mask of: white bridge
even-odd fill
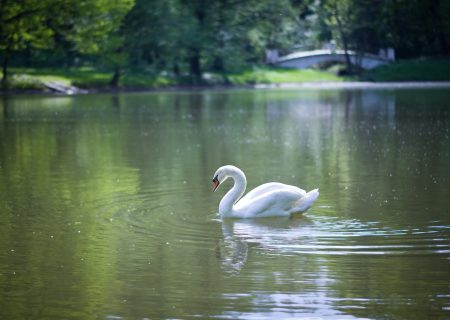
[[[346,55],[344,50],[339,50],[321,49],[323,50],[318,50],[295,52],[282,57],[271,57],[272,63],[280,67],[303,69],[304,68],[308,68],[322,63],[335,62],[346,63]],[[394,61],[394,56],[393,49],[388,49],[386,50],[380,50],[380,55],[370,54],[365,53],[363,54],[352,51],[347,51],[347,54],[351,63],[364,69],[371,69],[381,65],[388,64]]]

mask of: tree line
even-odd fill
[[[144,69],[159,73],[163,72],[193,83],[201,83],[203,72],[208,71],[224,74],[264,63],[267,50],[276,49],[282,54],[301,48],[316,48],[332,40],[342,49],[377,53],[379,48],[393,47],[398,58],[411,58],[423,56],[449,55],[450,37],[450,1],[442,0],[172,0],[0,0],[0,55],[2,63],[3,83],[8,81],[8,66],[45,67],[69,67],[92,66],[111,71],[111,86],[117,86],[124,71],[132,69]]]

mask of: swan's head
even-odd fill
[[[212,182],[213,180],[213,191],[216,191],[221,184],[230,177],[236,177],[236,175],[241,175],[245,177],[242,171],[238,168],[234,166],[230,165],[226,165],[219,168],[215,173]]]
[[[220,184],[226,180],[229,176],[226,171],[225,167],[221,167],[215,172],[212,182],[213,180],[213,191],[215,192],[218,188]]]

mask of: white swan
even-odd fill
[[[317,188],[307,193],[303,190],[297,187],[275,182],[266,183],[257,187],[249,192],[243,197],[246,187],[246,179],[245,175],[239,168],[229,165],[220,167],[215,173],[213,178],[214,190],[215,192],[220,184],[229,178],[234,179],[234,185],[222,199],[219,206],[219,212],[222,218],[252,218],[263,217],[288,216],[294,213],[300,213],[305,211],[311,207],[320,194]]]

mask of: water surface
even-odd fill
[[[295,318],[309,317],[322,319],[450,319],[450,89],[346,89],[244,90],[78,96],[74,97],[10,97],[0,100],[0,318],[9,319],[169,319],[203,318],[230,319]],[[318,186],[322,195],[308,213],[290,218],[222,221],[217,213],[219,201],[231,184],[212,194],[212,173],[223,164],[234,164],[245,170],[249,189],[267,181],[280,181],[310,190]]]

